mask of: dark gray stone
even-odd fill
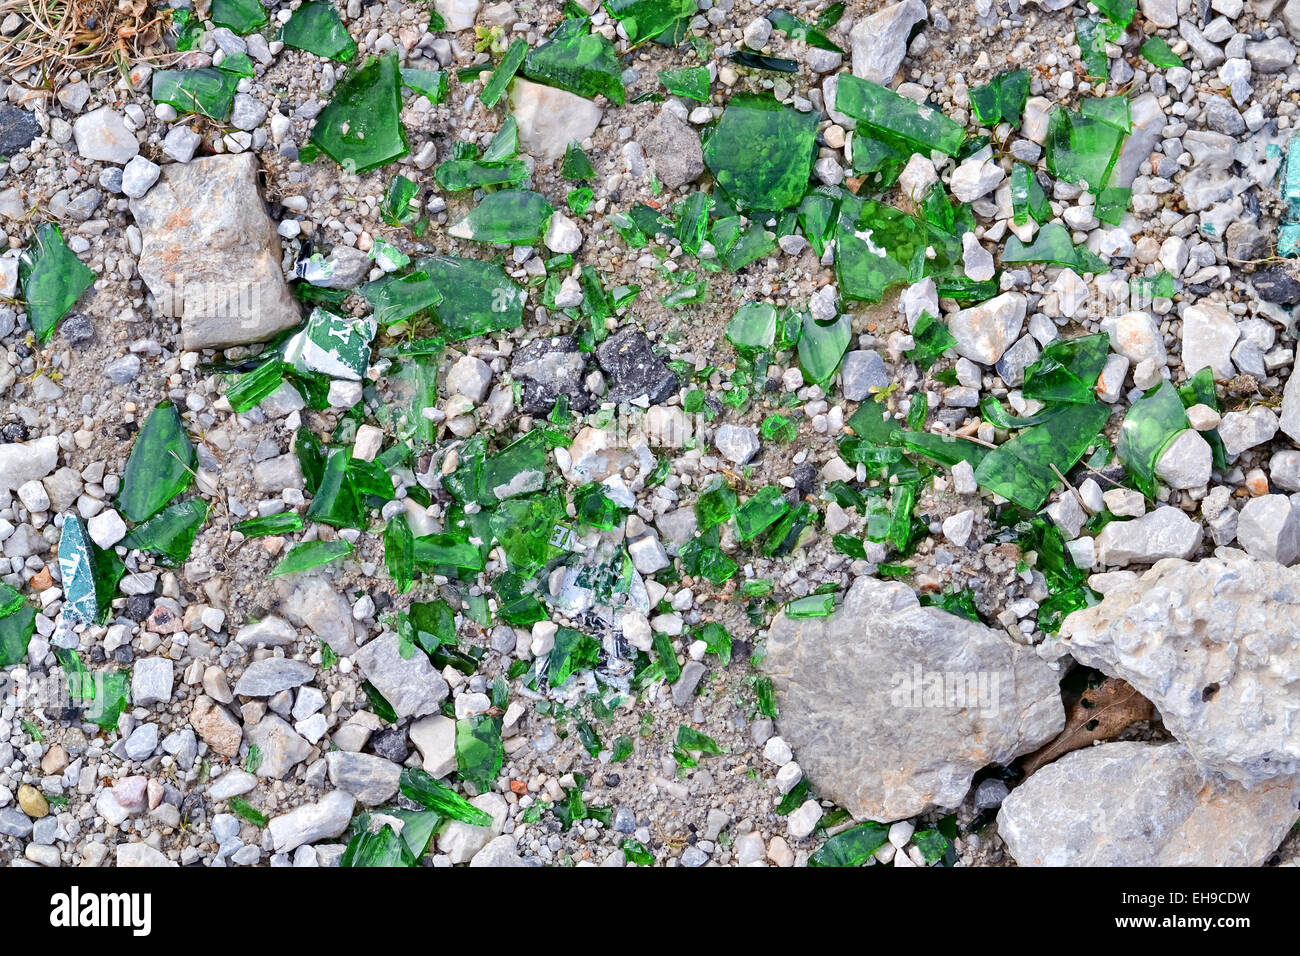
[[[535,415],[550,414],[560,395],[567,395],[570,407],[578,411],[588,411],[592,406],[592,400],[583,383],[586,360],[572,337],[567,335],[532,341],[517,352],[511,367],[511,376],[521,384],[521,409],[526,413]]]
[[[671,396],[678,388],[677,378],[660,357],[654,353],[649,339],[637,329],[631,328],[619,332],[596,348],[596,360],[609,378],[610,386],[606,399],[615,403],[628,402],[645,395],[651,404],[659,404]]]
[[[0,102],[0,155],[11,157],[26,149],[41,133],[41,127],[34,114],[7,103]]]

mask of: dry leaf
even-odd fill
[[[1096,688],[1086,690],[1069,711],[1064,729],[1055,739],[1042,748],[1026,756],[1021,764],[1026,776],[1067,753],[1090,745],[1095,742],[1113,738],[1131,724],[1150,719],[1154,712],[1153,704],[1124,681],[1113,677],[1107,679]]]

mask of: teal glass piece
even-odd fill
[[[355,57],[358,47],[349,34],[331,0],[311,0],[295,10],[279,32],[278,38],[287,46],[340,62],[349,62]],[[402,70],[404,82],[408,71]],[[445,88],[445,72],[443,83]]]
[[[405,132],[400,122],[401,102],[400,70],[396,53],[390,52],[351,70],[335,87],[331,101],[319,115],[310,136],[311,142],[351,174],[365,172],[401,158],[408,153]]]
[[[45,222],[38,227],[33,238],[20,257],[18,268],[19,285],[26,308],[29,324],[38,342],[43,343],[50,339],[58,323],[96,279],[95,273],[81,261],[64,242],[59,228],[53,222]]]
[[[771,95],[739,94],[732,98],[704,148],[704,159],[719,185],[742,210],[781,210],[797,205],[806,190],[814,156],[818,123],[816,112],[803,113],[779,103]]]
[[[1048,422],[1027,429],[987,454],[975,470],[975,479],[980,486],[1032,511],[1040,509],[1059,480],[1056,473],[1066,474],[1097,439],[1109,416],[1109,407],[1099,403],[1066,406]]]
[[[936,150],[950,156],[957,156],[965,139],[965,129],[936,109],[921,105],[878,84],[846,73],[840,75],[836,91],[836,109],[872,129],[901,139],[918,151]]]
[[[111,602],[126,567],[112,549],[100,549],[91,538],[84,520],[74,514],[67,514],[62,527],[58,549],[58,555],[61,583],[64,593],[63,616],[71,622],[93,625],[103,623],[111,613]]]
[[[432,279],[427,271],[418,267],[406,275],[389,274],[363,285],[358,291],[372,305],[373,311],[372,317],[377,324],[387,326],[424,314],[443,301],[443,293],[437,282]]]

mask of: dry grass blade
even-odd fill
[[[1108,678],[1096,688],[1086,690],[1070,710],[1063,731],[1050,743],[1025,757],[1021,767],[1027,776],[1067,753],[1114,737],[1131,724],[1150,719],[1154,712],[1153,704],[1137,692],[1132,686],[1117,678]]]
[[[170,8],[155,9],[147,0],[0,0],[0,22],[15,14],[21,19],[21,25],[0,47],[0,72],[12,76],[34,67],[38,72],[38,86],[58,87],[72,71],[91,73],[123,62],[158,61],[174,56],[162,47],[162,36],[171,19]]]

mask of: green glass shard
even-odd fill
[[[594,179],[596,175],[593,165],[587,155],[576,141],[569,141],[561,166],[561,173],[564,178],[575,181],[586,181]]]
[[[504,502],[490,520],[491,531],[505,555],[509,568],[523,575],[532,575],[557,553],[558,549],[552,543],[558,525],[566,519],[563,502],[558,496],[539,496],[526,499],[517,499]]]
[[[739,351],[760,351],[772,348],[775,342],[777,323],[777,310],[772,304],[758,302],[750,302],[741,306],[726,327],[725,333],[728,340]]]
[[[230,798],[229,805],[232,812],[248,822],[260,827],[265,827],[270,819],[241,797],[235,796]]]
[[[417,184],[405,176],[397,174],[389,185],[380,208],[381,217],[385,223],[394,227],[413,224],[419,218],[419,205],[416,199],[419,188]]]
[[[769,56],[752,52],[747,50],[740,50],[730,54],[729,59],[738,66],[765,71],[785,73],[795,73],[798,69],[798,63],[795,59]]]
[[[602,749],[602,744],[599,735],[589,722],[581,721],[577,726],[577,732],[579,741],[592,757],[597,757]]]
[[[956,340],[942,320],[937,318],[927,311],[919,317],[913,330],[914,347],[904,353],[923,370],[928,370],[946,350],[956,345]]]
[[[376,831],[363,829],[350,840],[339,860],[340,868],[375,868],[414,867],[417,862],[410,849],[390,824],[385,823]]]
[[[638,866],[652,866],[654,862],[654,856],[644,845],[632,838],[626,838],[618,846],[623,852],[626,860]]]
[[[572,190],[567,194],[566,202],[571,212],[576,216],[583,216],[594,198],[594,191],[588,187],[580,187]]]
[[[704,147],[704,159],[719,185],[742,210],[780,210],[796,205],[807,188],[815,148],[818,122],[816,112],[802,113],[781,104],[771,95],[739,94],[732,98]]]
[[[253,370],[231,381],[226,390],[226,397],[235,413],[243,413],[254,407],[274,392],[283,384],[286,367],[281,360],[268,360]]]
[[[549,457],[544,436],[538,431],[533,431],[519,438],[498,453],[486,459],[483,466],[478,500],[481,505],[490,505],[508,498],[540,491],[545,484],[545,470]]]
[[[902,432],[901,440],[903,447],[908,450],[925,456],[949,467],[961,461],[966,461],[976,468],[990,450],[971,441],[952,436],[925,432]]]
[[[30,641],[35,632],[35,609],[26,602],[20,592],[6,584],[0,583],[0,667],[8,667],[22,662],[26,657]]]
[[[1048,223],[1052,215],[1050,201],[1032,169],[1024,163],[1016,163],[1013,167],[1010,186],[1014,216],[1017,225],[1025,225],[1031,215],[1038,224]]]
[[[512,114],[505,118],[500,127],[484,151],[481,158],[486,162],[498,162],[510,159],[516,156],[519,150],[518,124],[516,119]]]
[[[974,471],[978,485],[1032,511],[1038,511],[1060,479],[1056,475],[1068,472],[1094,442],[1109,417],[1109,407],[1099,403],[1066,406],[1048,422],[1027,429],[987,454]]]
[[[716,622],[709,622],[699,629],[696,635],[697,639],[704,641],[706,646],[706,653],[714,654],[719,657],[719,663],[724,666],[730,663],[732,652],[732,637],[725,627]]]
[[[713,206],[713,198],[707,193],[694,191],[675,206],[676,218],[675,232],[682,246],[683,251],[690,255],[698,255],[708,230],[708,215]]]
[[[921,200],[921,212],[925,220],[941,229],[946,234],[960,238],[967,232],[974,232],[977,226],[972,209],[968,206],[951,202],[946,191],[940,183],[934,183]]]
[[[426,270],[418,268],[403,276],[389,274],[361,286],[359,292],[373,307],[373,319],[377,324],[387,326],[406,320],[425,312],[443,301],[443,291]]]
[[[357,45],[349,35],[332,2],[328,0],[313,0],[299,7],[280,30],[278,37],[286,46],[302,50],[340,62],[352,61],[357,51]],[[403,70],[403,81],[406,82],[406,74],[413,71]],[[443,73],[444,91],[447,74]]]
[[[975,622],[979,622],[980,618],[974,602],[974,594],[968,589],[959,590],[940,594],[926,593],[918,595],[920,602],[923,606],[936,606],[948,612]]]
[[[319,567],[352,553],[355,549],[351,543],[340,538],[329,541],[311,541],[295,545],[274,568],[269,576],[273,577],[288,573],[295,573]]]
[[[307,427],[302,426],[295,433],[293,450],[299,462],[307,491],[315,496],[323,479],[326,458],[324,449],[319,440]]]
[[[1182,402],[1175,387],[1167,380],[1131,405],[1121,427],[1116,453],[1138,489],[1149,498],[1154,498],[1156,491],[1155,465],[1166,446],[1180,433],[1190,427]]]
[[[776,522],[789,510],[789,505],[784,496],[784,490],[779,486],[765,486],[752,496],[735,511],[737,534],[737,540],[744,542],[752,539]]]
[[[235,34],[244,35],[258,29],[267,23],[268,15],[260,0],[212,0],[210,11],[210,18],[215,25],[230,28]]]
[[[670,93],[705,103],[709,101],[709,88],[710,84],[708,70],[704,67],[695,67],[672,70],[661,70],[658,74],[660,81]]]
[[[792,40],[801,40],[811,47],[844,54],[845,51],[835,44],[822,32],[820,19],[817,27],[810,25],[784,10],[776,10],[766,14],[774,29],[785,33]]]
[[[905,167],[913,151],[911,147],[897,138],[888,136],[878,131],[869,131],[864,127],[859,131],[855,131],[852,140],[852,166],[854,175],[866,177],[866,185],[875,191],[885,190],[894,184]]]
[[[397,514],[387,522],[383,536],[385,560],[385,565],[397,586],[399,593],[407,593],[413,584],[415,559],[414,552],[414,539],[406,514]]]
[[[401,104],[400,73],[396,52],[391,52],[352,69],[335,87],[332,99],[319,115],[309,140],[350,173],[365,172],[405,156],[408,151],[405,133],[400,121]]]
[[[479,98],[485,108],[492,108],[500,98],[510,81],[518,71],[528,53],[528,42],[522,38],[516,38],[512,42],[485,86]]]
[[[620,22],[626,32],[630,44],[636,45],[659,36],[679,21],[691,17],[697,10],[696,0],[604,0],[603,6],[612,18]]]
[[[737,221],[733,218],[729,220],[721,220],[716,224],[712,233],[712,240],[718,253],[718,257],[729,271],[735,272],[754,261],[772,254],[776,248],[775,237],[758,222],[753,222],[745,229],[736,233],[733,238],[722,238],[719,227],[726,221]]]
[[[1063,402],[1075,404],[1089,404],[1095,401],[1094,387],[1109,355],[1110,343],[1108,333],[1097,334],[1055,341],[1044,347],[1039,359],[1026,368],[1022,392],[1025,398],[1049,402]]]
[[[1136,0],[1091,0],[1094,4],[1108,20],[1121,27],[1127,26],[1131,22],[1136,11]]]
[[[412,90],[422,95],[433,105],[439,104],[446,95],[448,88],[448,72],[444,70],[431,70],[412,68],[402,68],[400,71],[401,83],[404,88]]]
[[[626,510],[607,496],[602,485],[594,482],[580,488],[574,493],[575,517],[581,523],[604,530],[611,530],[623,520]]]
[[[449,160],[439,165],[435,171],[435,179],[441,188],[452,192],[480,188],[491,185],[513,185],[521,182],[530,175],[527,166],[522,160],[513,159],[499,162],[486,162],[474,160]]]
[[[797,348],[801,368],[806,379],[818,384],[824,384],[834,375],[844,354],[853,338],[851,315],[842,315],[837,319],[827,322],[816,320],[810,314],[804,322]]]
[[[1168,42],[1158,35],[1153,35],[1144,42],[1140,49],[1140,54],[1154,66],[1164,69],[1184,67],[1185,63],[1182,58],[1173,51]]]
[[[1148,302],[1156,298],[1171,298],[1175,293],[1175,284],[1173,276],[1166,271],[1162,271],[1153,276],[1136,277],[1129,282],[1134,295],[1141,301]]]
[[[81,262],[64,242],[59,228],[51,221],[40,225],[19,260],[19,284],[27,312],[29,324],[40,344],[48,341],[60,321],[95,280],[95,273]]]
[[[164,564],[177,565],[184,563],[189,557],[193,543],[200,527],[207,516],[207,505],[199,499],[189,499],[166,506],[157,514],[130,531],[120,543],[124,547],[151,551],[158,555]]]
[[[177,32],[176,43],[176,52],[187,52],[194,49],[201,41],[205,30],[203,21],[189,9],[172,9],[172,23]]]
[[[463,541],[451,534],[430,534],[413,539],[412,546],[413,561],[417,566],[436,567],[454,567],[477,571],[484,567],[484,559],[479,549],[467,541]]]
[[[1088,76],[1095,80],[1106,80],[1109,68],[1106,50],[1107,34],[1103,26],[1098,20],[1088,17],[1082,17],[1075,20],[1075,35]]]
[[[717,525],[730,519],[735,512],[738,502],[737,494],[720,478],[717,484],[698,496],[694,506],[698,530],[702,533],[708,531]]]
[[[722,754],[723,750],[713,738],[702,732],[684,725],[679,725],[676,741],[677,746],[683,750],[704,754],[717,755]]]
[[[682,562],[684,570],[690,575],[703,577],[719,588],[740,569],[736,562],[720,550],[716,543],[717,533],[715,529],[711,543],[700,537],[694,538],[679,549],[679,557]]]
[[[841,295],[849,299],[877,301],[893,286],[906,282],[916,282],[928,275],[946,274],[958,265],[962,254],[960,240],[934,224],[878,202],[845,195],[841,201],[837,230],[838,248],[836,266]]]
[[[55,654],[63,670],[71,701],[86,703],[84,718],[107,732],[116,730],[121,715],[127,707],[130,677],[126,671],[101,672],[92,676],[75,651],[63,648],[55,648]]]
[[[613,44],[599,32],[563,37],[554,37],[529,53],[523,67],[523,73],[528,79],[571,92],[588,99],[603,95],[617,105],[622,106],[625,100],[625,90],[622,78],[623,71]]]
[[[571,676],[579,671],[593,669],[598,662],[600,649],[599,641],[572,628],[562,627],[556,632],[554,646],[550,653],[546,671],[548,684],[555,689],[562,686]]]
[[[815,191],[806,195],[799,206],[798,219],[801,230],[811,245],[814,252],[819,258],[825,253],[826,245],[833,237],[836,223],[838,207],[838,196],[832,196],[821,192]]]
[[[774,413],[765,419],[760,426],[760,434],[763,439],[775,441],[779,443],[788,443],[794,441],[798,435],[798,426],[796,422],[778,413]]]
[[[236,57],[227,57],[220,66],[181,70],[157,70],[152,74],[151,97],[154,102],[169,104],[179,112],[199,115],[222,122],[229,116],[240,76],[240,62],[231,63]]]
[[[1111,225],[1119,225],[1128,209],[1132,196],[1132,189],[1125,187],[1104,187],[1097,196],[1094,213],[1098,219]]]
[[[980,125],[991,128],[1004,121],[1015,127],[1019,126],[1030,89],[1030,76],[1028,70],[1024,68],[1000,73],[988,84],[971,88],[968,95],[973,114]]]
[[[879,823],[867,822],[843,831],[831,837],[817,850],[809,856],[808,863],[809,867],[856,867],[865,865],[888,840],[889,828]]]
[[[1058,106],[1050,115],[1045,150],[1047,168],[1052,175],[1075,184],[1086,183],[1090,191],[1097,193],[1108,184],[1109,178],[1122,149],[1126,134],[1108,121],[1092,118]]]
[[[1003,248],[1002,261],[1004,265],[1035,262],[1044,262],[1068,267],[1080,274],[1088,273],[1099,274],[1108,271],[1106,263],[1084,246],[1075,246],[1067,228],[1059,222],[1049,222],[1039,230],[1033,242],[1027,245],[1014,235],[1009,236]]]
[[[295,512],[283,512],[279,514],[250,519],[235,523],[231,529],[239,532],[249,539],[274,535],[286,535],[302,529],[304,525],[302,517]]]
[[[1129,99],[1124,96],[1090,97],[1082,101],[1080,111],[1081,115],[1104,123],[1125,134],[1130,133],[1132,128]]]
[[[444,293],[444,299],[434,307],[436,315],[449,340],[455,342],[474,336],[518,327],[521,323],[527,294],[507,276],[501,266],[494,262],[450,256],[436,256],[417,260],[416,269],[427,275],[429,281]]]
[[[921,105],[878,84],[843,73],[836,88],[836,109],[872,129],[900,138],[919,151],[936,150],[950,156],[957,156],[965,139],[965,129],[936,109]]]
[[[456,238],[485,243],[536,244],[545,232],[554,209],[542,194],[527,190],[511,189],[489,194],[471,211],[448,230],[448,234]]]
[[[287,340],[284,346],[284,360],[301,373],[322,375],[337,379],[360,381],[366,373],[370,358],[370,344],[376,332],[376,320],[372,318],[353,318],[336,314],[318,306],[312,312],[304,328]]]
[[[481,714],[457,720],[455,749],[458,773],[462,779],[473,782],[483,790],[493,782],[502,765],[505,756],[501,735],[503,718]]]
[[[139,433],[127,463],[117,503],[120,511],[130,522],[142,522],[154,516],[170,501],[186,489],[193,479],[196,462],[195,453],[179,414],[172,402],[164,400],[151,411]]]
[[[58,548],[58,557],[61,581],[64,594],[63,614],[69,621],[87,624],[98,624],[106,620],[111,611],[111,602],[126,567],[112,549],[100,549],[91,539],[84,521],[77,515],[70,514],[65,517]]]

